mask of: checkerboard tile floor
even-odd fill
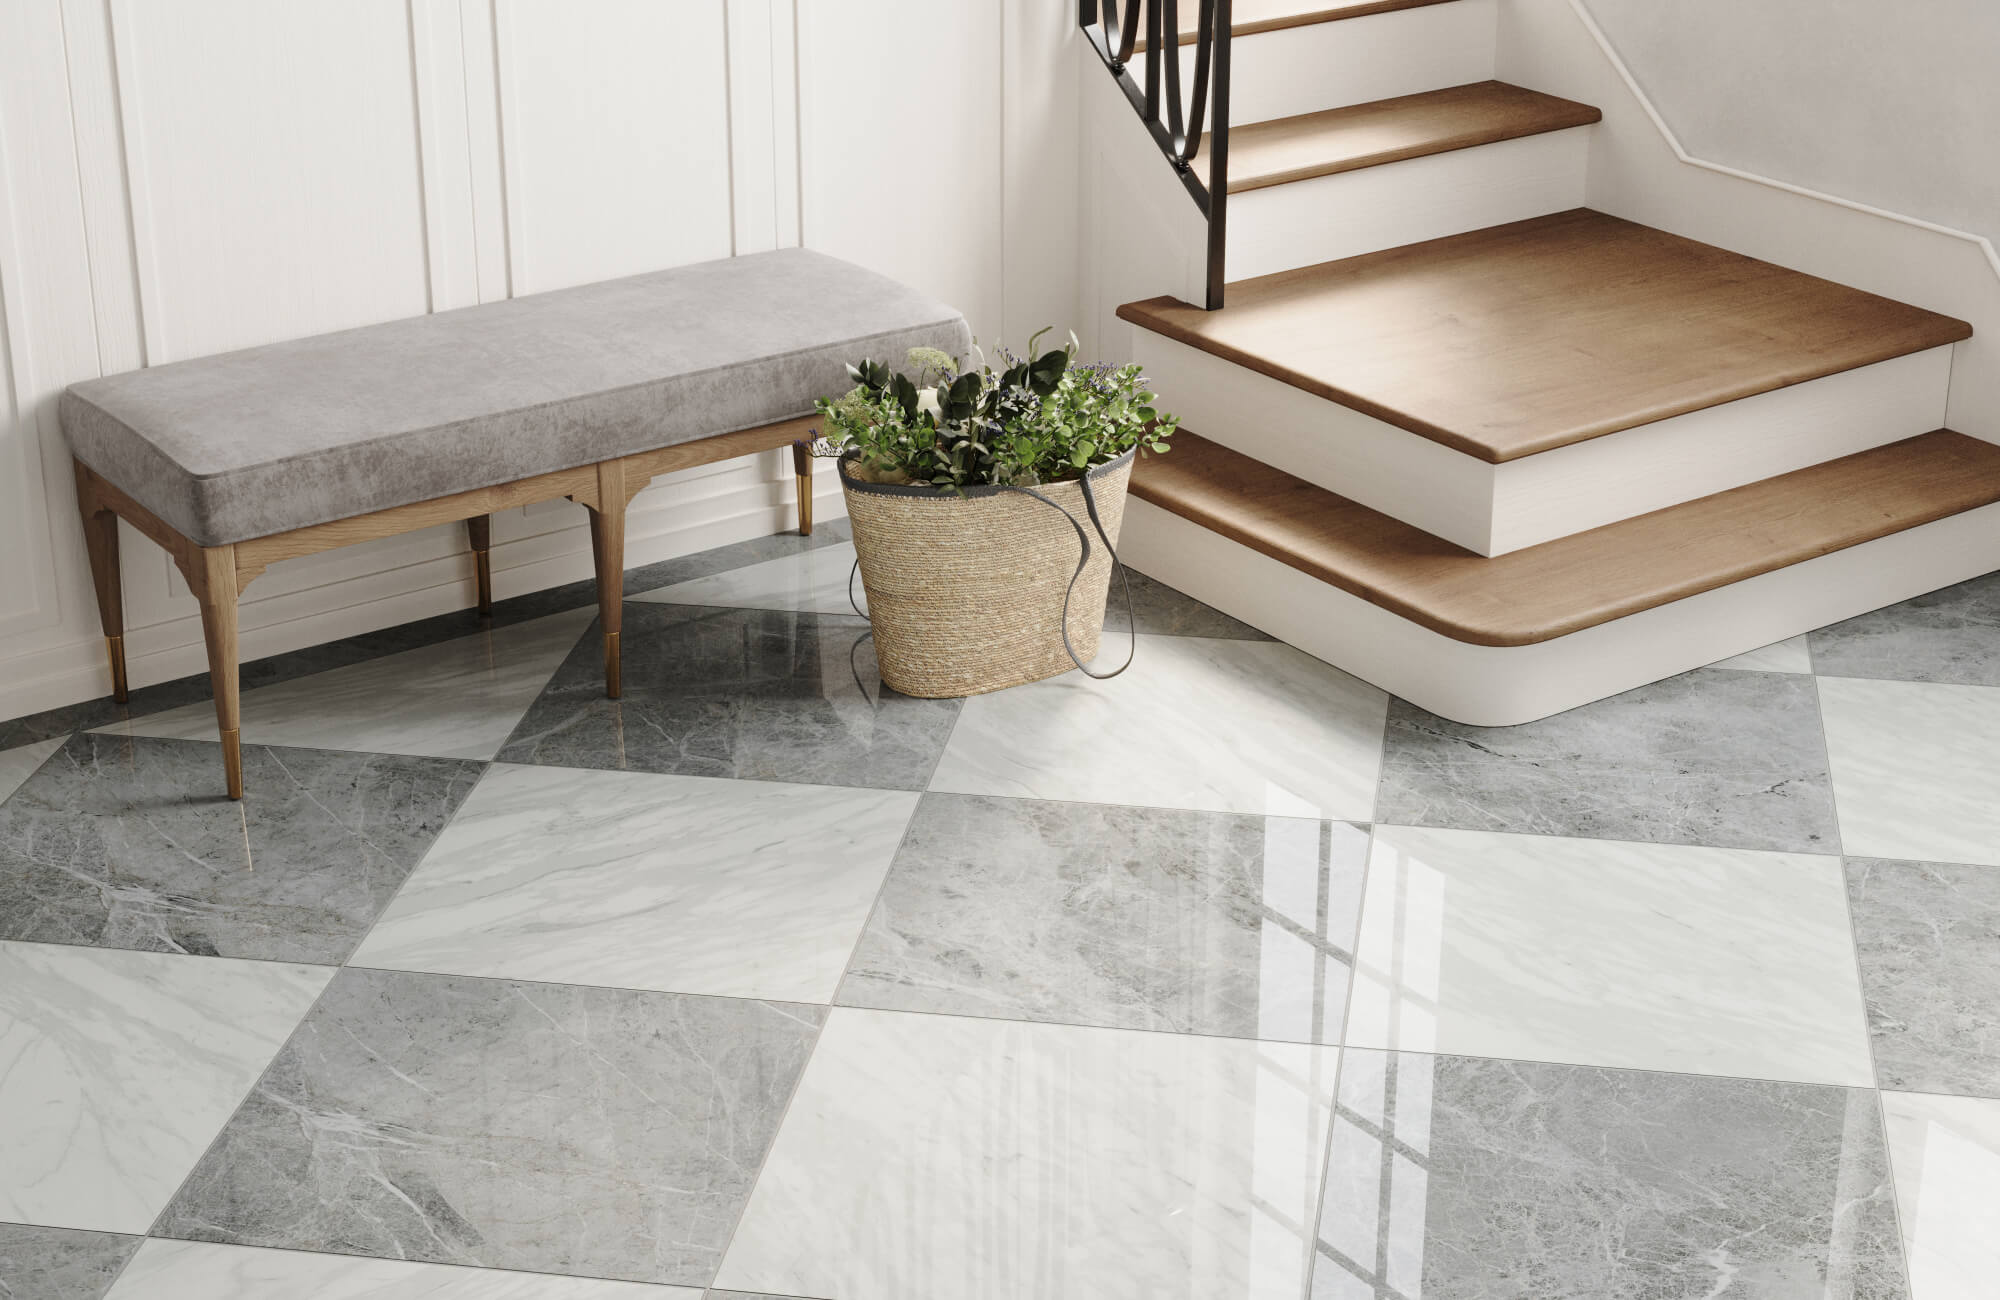
[[[1138,667],[1109,683],[1071,677],[959,703],[885,693],[843,590],[850,551],[838,524],[812,539],[769,538],[629,575],[627,698],[602,700],[583,590],[513,602],[485,629],[452,617],[249,666],[244,704],[248,800],[227,803],[198,681],[0,724],[0,1293],[15,1300],[339,1298],[1339,1300],[1662,1297],[1952,1300],[1993,1294],[2000,1216],[2000,578],[1983,579],[1529,726],[1486,732],[1432,717],[1161,586],[1138,583]]]

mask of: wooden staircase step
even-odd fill
[[[1165,456],[1143,456],[1131,479],[1131,494],[1451,639],[1483,646],[1519,646],[1538,643],[2000,501],[2000,445],[1940,430],[1497,557],[1485,558],[1182,429]]]
[[[1235,0],[1232,6],[1231,35],[1236,37],[1454,2],[1449,0],[1278,0]],[[1184,0],[1178,8],[1180,28],[1178,44],[1189,45],[1197,41],[1201,5],[1195,0]],[[1136,44],[1141,51],[1147,47],[1143,35]]]
[[[1594,123],[1602,119],[1598,108],[1495,81],[1488,81],[1235,127],[1230,136],[1228,191],[1235,193]]]
[[[1495,464],[1961,340],[1973,332],[1967,323],[1587,209],[1581,209],[1232,283],[1223,309],[1211,313],[1168,296],[1125,304],[1117,314],[1129,322]]]

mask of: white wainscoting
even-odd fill
[[[0,24],[0,718],[89,698],[109,689],[54,399],[66,384],[99,374],[721,256],[804,243],[902,278],[966,311],[983,343],[1086,321],[1098,307],[1079,293],[1079,81],[1073,9],[1020,0],[306,0],[3,0]],[[244,594],[244,656],[255,657],[469,605],[470,561],[455,525],[275,565]],[[786,528],[792,510],[789,459],[774,453],[660,479],[634,503],[627,545],[633,565]],[[128,642],[135,685],[201,670],[200,629],[184,585],[159,550],[129,531],[124,542]],[[589,575],[581,508],[555,502],[500,516],[495,525],[496,591],[503,597]],[[821,520],[841,514],[838,492],[824,474],[815,493]]]

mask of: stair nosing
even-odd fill
[[[1288,550],[1269,534],[1255,534],[1215,510],[1187,500],[1174,487],[1161,485],[1153,457],[1143,457],[1129,489],[1134,496],[1449,639],[1485,647],[1516,648],[1539,644],[2000,502],[2000,446],[1944,428],[1495,557],[1483,556],[1183,429],[1163,461],[1190,451],[1206,459],[1211,472],[1201,482],[1212,488],[1215,465],[1239,461],[1288,498],[1303,499],[1312,508],[1294,512],[1325,526],[1337,517],[1360,518],[1454,566],[1491,566],[1487,575],[1520,582],[1519,572],[1540,563],[1556,570],[1574,553],[1600,551],[1621,532],[1641,538],[1640,552],[1650,556],[1667,552],[1645,538],[1666,516],[1681,515],[1700,539],[1722,535],[1702,528],[1702,519],[1744,502],[1799,502],[1798,484],[1848,468],[1878,476],[1900,456],[1918,452],[1939,464],[1925,467],[1960,488],[1950,499],[1888,512],[1881,501],[1855,500],[1856,523],[1835,538],[1803,543],[1778,536],[1770,549],[1703,573],[1640,585],[1619,598],[1598,598],[1583,608],[1524,629],[1517,602],[1496,602],[1483,619],[1478,611],[1454,611],[1385,589],[1379,582],[1340,571],[1327,560]],[[1304,543],[1337,549],[1341,544],[1293,528]]]

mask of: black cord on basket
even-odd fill
[[[1091,558],[1091,547],[1086,532],[1067,509],[1049,497],[1032,489],[1003,484],[1003,490],[1021,493],[1042,502],[1058,512],[1076,531],[1082,554],[1066,591],[1062,614],[1061,633],[1066,651],[1080,672],[1096,680],[1108,680],[1121,674],[1130,667],[1136,654],[1136,621],[1126,572],[1102,525],[1087,472],[1079,481],[1089,518],[1111,558],[1113,570],[1119,577],[1128,611],[1128,634],[1130,641],[1126,662],[1108,673],[1094,673],[1078,656],[1069,637],[1067,619],[1073,593]]]

